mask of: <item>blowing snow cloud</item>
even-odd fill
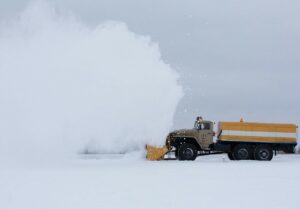
[[[31,5],[26,9],[15,19],[3,22],[0,27],[0,152],[8,154],[15,153],[33,156],[48,154],[76,153],[85,150],[103,152],[125,152],[141,148],[147,143],[160,144],[171,127],[176,107],[182,95],[182,89],[177,83],[178,75],[169,65],[163,62],[158,46],[147,37],[138,35],[130,31],[124,23],[116,22],[107,22],[92,28],[77,20],[74,16],[62,14],[52,7],[45,3],[36,3]]]

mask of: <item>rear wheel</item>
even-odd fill
[[[273,157],[273,152],[272,148],[268,145],[259,145],[255,148],[254,155],[255,160],[266,161],[270,161]]]
[[[243,144],[240,144],[236,145],[233,149],[233,158],[236,160],[250,160],[252,158],[253,152],[250,146]]]
[[[179,148],[178,152],[178,156],[179,160],[195,160],[197,156],[197,149],[193,144],[185,143],[186,144],[182,144]]]

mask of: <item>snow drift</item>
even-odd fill
[[[0,154],[16,155],[22,158],[26,156],[35,157],[54,155],[74,154],[85,150],[91,152],[125,152],[141,148],[147,143],[158,144],[162,143],[171,126],[176,107],[182,95],[181,86],[177,83],[178,75],[169,65],[163,62],[158,45],[152,42],[149,37],[138,35],[130,31],[124,23],[116,22],[107,22],[94,27],[90,27],[77,20],[73,15],[63,14],[47,4],[39,2],[32,4],[14,19],[9,21],[2,21],[0,28]]]

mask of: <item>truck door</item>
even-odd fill
[[[203,149],[208,149],[210,144],[214,143],[213,142],[213,130],[212,123],[208,122],[204,122],[200,124],[198,134],[199,134],[198,137],[199,143]]]

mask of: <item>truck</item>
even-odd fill
[[[185,160],[195,160],[198,156],[225,153],[227,153],[229,160],[251,160],[268,161],[272,160],[274,154],[278,151],[293,152],[297,144],[298,132],[298,127],[296,124],[278,123],[268,123],[246,122],[242,119],[238,122],[219,122],[217,128],[217,134],[214,130],[215,123],[209,120],[205,120],[201,117],[197,117],[193,129],[183,129],[170,132],[167,136],[163,147],[157,147],[149,145],[146,145],[147,155],[147,160],[158,160],[165,159],[172,151],[176,157],[172,159]]]

